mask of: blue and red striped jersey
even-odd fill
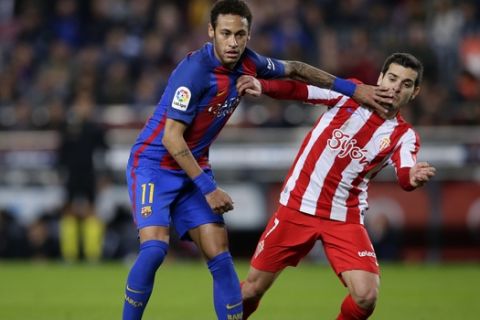
[[[208,155],[210,146],[226,123],[239,103],[241,98],[236,89],[236,80],[243,75],[250,75],[265,79],[283,77],[285,73],[284,65],[278,60],[262,56],[247,48],[233,70],[223,67],[214,54],[214,48],[211,43],[207,43],[200,49],[187,55],[172,73],[170,77],[166,88],[153,114],[146,123],[131,150],[129,164],[135,167],[142,166],[170,169],[181,169],[162,144],[162,140],[166,118],[174,119],[189,124],[184,137],[192,153],[202,168],[209,167]]]

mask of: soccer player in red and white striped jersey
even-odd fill
[[[435,174],[435,168],[425,162],[416,162],[416,156],[421,144],[418,135],[399,113],[400,109],[417,96],[420,90],[423,66],[414,56],[404,53],[395,53],[386,59],[377,83],[381,87],[390,89],[393,94],[393,102],[386,113],[379,114],[360,105],[352,99],[337,92],[308,85],[302,82],[278,80],[258,80],[249,76],[239,79],[237,86],[240,92],[252,87],[257,96],[262,93],[278,99],[293,99],[327,106],[328,110],[321,116],[305,138],[285,181],[280,197],[278,210],[272,217],[259,241],[247,278],[241,287],[244,300],[244,320],[255,310],[262,296],[286,266],[295,266],[309,252],[317,240],[322,240],[326,255],[332,267],[350,293],[343,301],[338,319],[367,319],[373,312],[377,298],[379,283],[379,268],[374,249],[364,227],[364,215],[368,207],[368,183],[381,169],[390,164],[394,167],[401,187],[409,191],[421,186]]]

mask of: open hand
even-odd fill
[[[428,163],[426,162],[420,162],[416,164],[410,169],[410,183],[413,187],[417,187],[416,188],[421,186],[430,180],[430,178],[434,176],[436,172],[436,169]]]
[[[391,105],[393,102],[393,92],[389,89],[382,87],[363,84],[357,84],[356,89],[352,98],[359,103],[367,107],[371,108],[379,114],[382,118],[386,118],[390,110],[384,105]]]

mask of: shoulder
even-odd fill
[[[191,79],[197,81],[203,78],[212,72],[213,69],[211,67],[207,56],[204,51],[204,48],[188,53],[178,64],[174,71],[172,73],[172,77],[179,78]]]

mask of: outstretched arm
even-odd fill
[[[288,78],[300,80],[313,85],[323,88],[330,89],[351,97],[360,104],[370,107],[377,111],[380,115],[384,116],[389,110],[382,106],[384,104],[391,104],[393,101],[393,94],[384,88],[362,84],[356,84],[350,81],[336,77],[324,71],[302,62],[296,61],[284,61],[285,65],[285,72]]]

